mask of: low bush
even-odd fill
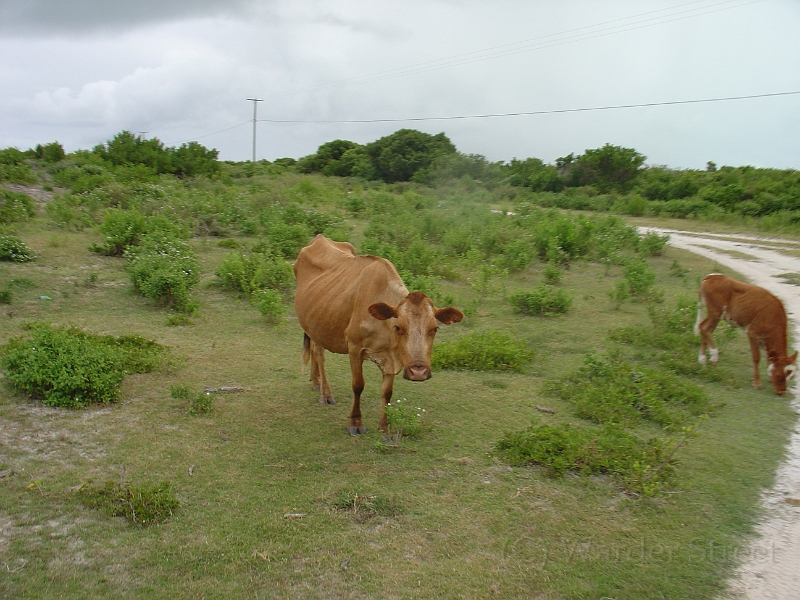
[[[110,517],[122,517],[134,524],[145,526],[160,523],[173,516],[175,510],[180,504],[176,498],[171,484],[167,482],[156,484],[133,485],[126,483],[107,482],[100,485],[84,485],[77,492],[82,503],[89,508],[95,509]]]
[[[261,252],[254,252],[247,254],[236,251],[229,252],[224,256],[221,266],[217,269],[216,273],[224,287],[247,294],[250,294],[257,290],[274,290],[280,292],[288,292],[294,285],[294,275],[291,264],[280,255],[272,252],[267,247],[263,247]]]
[[[656,280],[656,274],[644,259],[631,258],[623,268],[623,274],[627,283],[631,295],[639,297],[647,296]]]
[[[0,365],[3,369],[5,379],[15,387],[37,398],[41,398],[46,405],[76,408],[95,403],[109,403],[119,400],[119,385],[128,373],[154,371],[165,359],[167,348],[138,336],[113,337],[91,334],[75,328],[63,328],[42,324],[33,324],[31,338],[15,338],[0,349]]]
[[[423,417],[426,411],[419,407],[412,406],[407,400],[398,398],[385,407],[388,428],[390,436],[394,442],[398,443],[403,438],[418,438],[422,432],[423,426]]]
[[[136,210],[124,210],[111,208],[104,213],[102,224],[98,227],[104,235],[103,245],[92,245],[89,250],[110,256],[122,256],[127,249],[138,244],[141,237],[145,230],[146,221],[145,216]]]
[[[33,199],[27,194],[4,189],[0,189],[0,224],[5,224],[27,220],[35,215],[35,209]]]
[[[660,256],[671,237],[667,234],[663,236],[654,231],[648,231],[645,235],[640,238],[640,249],[646,254],[650,256]]]
[[[7,235],[0,235],[0,261],[19,262],[27,262],[36,258],[36,254],[23,242],[19,239],[13,236]]]
[[[509,301],[513,308],[514,312],[526,315],[540,315],[545,316],[550,315],[563,314],[567,312],[573,300],[567,291],[550,285],[539,285],[530,292],[518,292],[510,297]]]
[[[257,289],[252,292],[252,301],[262,315],[272,322],[278,322],[282,320],[285,315],[285,309],[282,296],[278,291],[269,288],[265,289]]]
[[[184,241],[157,233],[143,235],[140,245],[128,249],[125,254],[128,262],[127,267],[130,273],[135,287],[143,296],[154,301],[159,305],[189,314],[195,313],[198,307],[197,303],[190,295],[190,289],[199,282],[199,265],[190,246]]]
[[[585,365],[572,374],[548,384],[548,390],[573,405],[576,416],[601,424],[621,424],[631,426],[641,419],[652,421],[662,426],[673,426],[685,424],[693,417],[706,413],[710,408],[708,397],[700,386],[668,372],[638,367],[613,355],[604,359],[594,354],[585,356]]]
[[[519,432],[507,433],[495,445],[495,451],[500,458],[513,466],[540,465],[548,476],[555,477],[560,476],[569,471],[584,475],[606,474],[614,478],[629,490],[639,493],[653,494],[670,482],[674,474],[670,452],[662,441],[655,437],[645,442],[634,434],[615,426],[607,426],[601,429],[578,429],[567,424],[533,426]]]
[[[192,390],[186,385],[176,385],[170,387],[170,397],[177,399],[186,400],[188,404],[187,410],[190,415],[207,414],[213,409],[213,395],[209,392],[201,391],[197,392]]]
[[[456,340],[434,346],[432,356],[432,366],[436,368],[458,370],[487,371],[503,371],[522,372],[535,356],[535,351],[529,349],[525,341],[517,338],[510,334],[494,330],[488,330],[464,335]]]

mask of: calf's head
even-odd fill
[[[396,343],[391,345],[397,349],[399,360],[403,366],[403,378],[413,381],[425,381],[431,377],[430,359],[433,341],[440,323],[447,325],[459,322],[463,319],[463,312],[451,307],[437,309],[430,298],[421,292],[411,292],[395,307],[382,303],[376,303],[369,306],[368,311],[375,318],[382,321],[392,320],[390,334]]]
[[[787,384],[795,375],[796,368],[797,351],[791,357],[780,357],[774,352],[769,352],[768,355],[769,366],[768,370],[773,384],[776,395],[783,395],[786,390]]]

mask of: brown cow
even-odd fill
[[[718,361],[718,350],[714,345],[711,336],[721,317],[733,325],[744,328],[749,338],[754,366],[753,386],[760,389],[759,364],[761,346],[765,349],[769,365],[769,371],[776,395],[784,395],[787,383],[795,374],[797,353],[787,357],[787,319],[783,305],[779,299],[763,288],[738,281],[720,274],[709,274],[702,280],[699,291],[697,320],[695,326],[695,333],[701,335],[701,345],[698,360],[701,364],[706,364],[706,349],[708,345],[711,362],[714,366]],[[707,317],[701,321],[701,308],[704,303],[707,310]]]
[[[318,234],[308,246],[301,250],[294,265],[297,284],[295,308],[298,319],[305,333],[303,355],[304,364],[311,360],[311,377],[315,388],[320,388],[320,404],[333,404],[334,400],[325,374],[324,350],[349,355],[354,399],[350,415],[349,432],[354,435],[365,432],[360,409],[360,398],[364,388],[363,361],[368,359],[377,364],[382,373],[381,395],[384,407],[391,401],[395,375],[402,370],[404,378],[413,381],[425,381],[431,377],[430,359],[433,340],[438,328],[436,321],[446,324],[460,322],[464,315],[455,308],[435,308],[431,299],[421,292],[408,292],[392,263],[385,259],[369,255],[356,255],[352,244],[330,240]],[[380,430],[388,431],[385,410],[380,421]]]

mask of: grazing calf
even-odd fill
[[[437,321],[443,324],[458,323],[464,315],[455,308],[435,308],[431,299],[421,292],[408,292],[392,263],[385,259],[369,255],[357,256],[351,244],[332,241],[319,234],[299,254],[293,268],[297,282],[295,310],[304,333],[303,362],[311,361],[311,377],[315,388],[320,388],[320,404],[333,404],[334,400],[325,374],[324,351],[349,355],[354,399],[350,415],[349,432],[354,435],[365,432],[360,409],[360,398],[364,388],[363,361],[368,359],[377,364],[382,373],[381,397],[385,408],[392,396],[394,377],[402,370],[405,380],[424,381],[431,377],[430,360],[433,340],[438,329]],[[380,421],[380,430],[388,431],[385,410]]]
[[[718,362],[718,353],[711,336],[721,317],[733,325],[745,328],[750,343],[754,367],[753,386],[760,389],[759,364],[761,346],[765,349],[769,367],[769,371],[776,395],[784,395],[787,383],[795,374],[797,353],[787,357],[787,319],[783,305],[779,299],[763,288],[738,281],[720,274],[709,274],[702,280],[699,291],[697,320],[695,326],[695,333],[701,336],[700,353],[698,359],[701,364],[706,364],[706,348],[708,347],[712,366]],[[701,308],[705,304],[707,315],[702,321]]]

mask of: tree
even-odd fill
[[[218,152],[216,149],[208,149],[196,142],[193,141],[182,145],[176,149],[168,149],[171,165],[171,172],[180,177],[190,177],[198,175],[209,175],[219,170],[219,163],[217,162]]]
[[[438,156],[456,153],[456,148],[444,133],[433,135],[410,129],[401,129],[366,146],[366,153],[370,157],[375,173],[375,177],[389,183],[414,180],[419,181],[425,181],[428,169]]]
[[[606,193],[613,190],[624,192],[628,191],[636,179],[647,157],[633,149],[616,146],[607,143],[600,149],[589,149],[581,156],[574,158],[572,154],[557,160],[557,166],[567,185],[572,186],[594,185],[601,192]]]

